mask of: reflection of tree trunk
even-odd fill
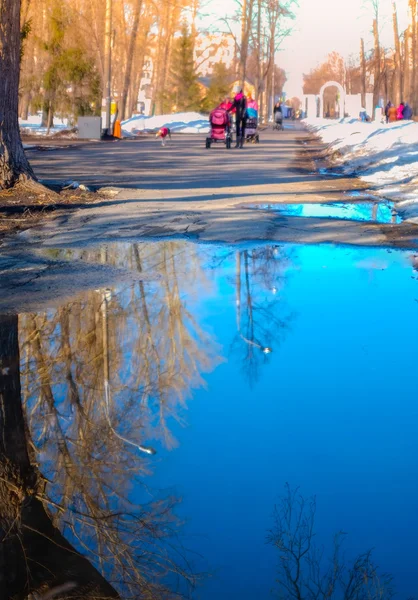
[[[85,558],[80,555],[53,525],[39,497],[41,491],[40,478],[29,458],[21,399],[18,335],[18,316],[0,316],[0,496],[0,598],[5,599],[24,600],[31,592],[44,593],[55,587],[74,582],[74,597],[95,598],[118,598],[116,591]]]
[[[237,323],[237,331],[240,332],[241,320],[241,253],[239,250],[236,255],[236,307],[237,315],[236,313]]]
[[[253,311],[251,290],[249,278],[248,252],[249,251],[245,251],[244,254],[245,278],[247,297],[248,326],[247,337],[252,344],[254,344],[254,328]]]

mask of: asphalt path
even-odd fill
[[[72,180],[99,190],[97,202],[58,211],[41,225],[3,240],[0,256],[1,297],[0,309],[9,310],[17,306],[26,310],[41,305],[47,297],[59,300],[87,284],[99,287],[110,277],[109,270],[100,265],[85,264],[80,261],[62,262],[52,259],[54,249],[104,247],[112,242],[178,238],[201,242],[233,244],[273,243],[328,243],[365,246],[417,248],[417,227],[411,226],[314,217],[286,216],[268,208],[280,204],[352,202],[351,193],[369,195],[363,183],[352,177],[340,177],[319,168],[322,147],[298,125],[289,124],[283,132],[263,131],[260,144],[247,144],[244,149],[227,149],[221,144],[206,150],[204,136],[177,135],[164,147],[153,137],[112,142],[74,144],[67,147],[43,151],[27,150],[38,178],[55,183]],[[113,279],[129,277],[119,271],[111,274]]]

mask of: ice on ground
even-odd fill
[[[338,167],[346,174],[355,174],[374,188],[377,194],[396,201],[401,201],[407,198],[412,201],[408,204],[408,212],[401,215],[407,219],[418,217],[418,123],[411,121],[399,121],[387,124],[378,122],[366,123],[353,118],[346,118],[337,120],[312,118],[304,121],[309,130],[319,136],[327,145],[326,154],[334,166]]]
[[[136,115],[129,119],[122,122],[122,131],[125,136],[129,137],[138,133],[158,131],[162,127],[168,127],[172,132],[189,133],[209,133],[209,126],[208,117],[196,112],[186,112],[182,113],[168,114],[149,117],[142,115]]]

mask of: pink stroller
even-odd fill
[[[209,149],[213,143],[221,142],[226,144],[226,148],[230,150],[232,141],[231,136],[231,123],[229,113],[224,108],[217,108],[210,113],[209,120],[211,128],[210,136],[206,138],[206,148]]]

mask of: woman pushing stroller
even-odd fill
[[[245,139],[245,130],[247,118],[247,100],[243,92],[243,87],[236,85],[233,90],[235,94],[234,99],[232,105],[228,110],[228,112],[235,112],[236,132],[236,148],[243,148]]]

